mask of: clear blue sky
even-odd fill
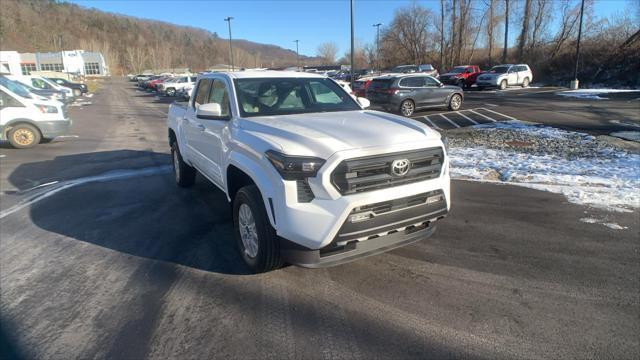
[[[294,40],[299,39],[300,53],[309,56],[315,55],[317,47],[321,42],[332,41],[339,45],[339,57],[350,47],[349,33],[350,29],[348,0],[307,1],[303,0],[253,1],[246,0],[224,1],[206,1],[110,0],[71,0],[70,2],[86,7],[143,18],[165,21],[171,23],[202,28],[218,33],[223,39],[228,36],[227,23],[222,20],[228,16],[234,17],[232,24],[232,37],[263,43],[273,44],[295,50]],[[400,7],[409,5],[412,0],[355,0],[355,38],[363,44],[374,42],[375,32],[374,23],[388,24],[393,17],[394,10]],[[626,10],[631,0],[595,0],[594,14],[599,17],[607,17]],[[422,5],[439,14],[439,0],[417,1]],[[512,30],[510,38],[513,42],[517,32]]]

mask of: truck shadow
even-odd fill
[[[60,156],[50,160],[20,165],[9,177],[9,181],[20,189],[25,190],[25,178],[32,178],[36,174],[46,173],[47,169],[74,169],[67,172],[60,172],[43,181],[67,181],[32,191],[51,191],[68,182],[98,175],[102,176],[99,181],[91,181],[64,189],[31,206],[30,215],[33,223],[48,232],[142,258],[164,261],[207,271],[236,275],[249,273],[237,252],[226,194],[207,181],[200,178],[192,189],[183,189],[176,186],[171,172],[169,155],[145,151],[121,150]],[[41,241],[51,241],[57,237],[42,237]],[[125,178],[117,177],[124,173],[133,175]]]

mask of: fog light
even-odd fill
[[[363,221],[367,220],[371,218],[370,212],[367,212],[363,213],[358,213],[350,216],[349,219],[349,220],[351,223]]]
[[[435,195],[437,196],[432,196],[427,198],[426,203],[426,204],[430,204],[444,200],[443,196],[441,195]]]

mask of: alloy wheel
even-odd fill
[[[251,258],[255,258],[258,253],[258,237],[256,225],[254,217],[250,207],[246,203],[242,203],[238,211],[238,226],[245,254]]]

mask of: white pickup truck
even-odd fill
[[[171,148],[175,179],[181,187],[193,186],[197,171],[222,190],[232,206],[235,237],[242,258],[254,272],[263,272],[278,268],[285,262],[306,267],[330,266],[386,251],[423,239],[434,233],[436,221],[448,214],[450,203],[450,182],[447,151],[439,133],[417,121],[381,112],[365,110],[369,103],[366,99],[353,97],[326,76],[299,72],[248,71],[224,73],[207,73],[199,76],[189,103],[172,103],[168,115],[168,137]]]

